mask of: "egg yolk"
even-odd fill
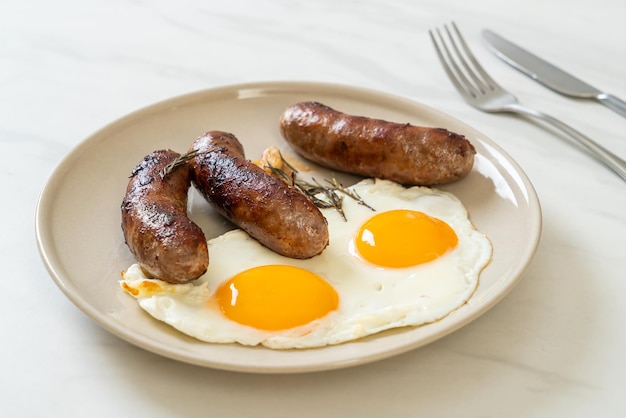
[[[408,210],[394,210],[375,215],[363,224],[358,231],[354,241],[357,253],[365,260],[380,267],[400,268],[413,266],[434,260],[456,246],[458,241],[457,235],[451,227],[445,222],[421,212]]]
[[[335,290],[325,280],[313,273],[301,268],[283,265],[266,265],[245,270],[223,283],[215,292],[221,311],[230,319],[241,324],[264,330],[279,330],[291,328],[306,324],[316,319],[324,316],[338,307],[338,296]]]

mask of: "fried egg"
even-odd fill
[[[487,237],[474,228],[462,203],[451,193],[424,187],[404,187],[391,181],[366,179],[350,187],[371,209],[348,197],[342,202],[345,219],[334,209],[321,210],[329,223],[330,244],[320,255],[306,260],[291,259],[274,253],[240,230],[233,230],[209,241],[210,265],[206,274],[192,283],[174,284],[147,278],[136,263],[122,273],[121,285],[150,315],[199,340],[214,343],[238,343],[252,346],[261,345],[276,349],[319,347],[346,342],[392,328],[423,325],[440,320],[464,304],[476,290],[480,272],[491,260],[492,246]]]

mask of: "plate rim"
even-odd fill
[[[35,212],[35,232],[38,251],[45,268],[57,286],[69,300],[99,325],[116,336],[130,343],[153,353],[175,360],[204,367],[224,370],[254,373],[297,373],[338,369],[377,361],[410,351],[438,340],[471,323],[501,301],[523,278],[538,248],[542,232],[542,214],[540,202],[532,183],[518,163],[496,143],[485,135],[458,119],[435,108],[413,99],[382,91],[345,84],[310,81],[258,81],[225,85],[189,92],[164,99],[132,111],[106,124],[81,140],[71,148],[58,163],[46,181],[38,197]],[[187,103],[199,99],[209,97],[213,100],[222,95],[251,90],[265,91],[264,96],[273,95],[279,92],[294,92],[300,90],[329,92],[337,89],[358,96],[364,96],[380,98],[397,106],[406,106],[423,108],[435,116],[451,120],[481,134],[476,140],[487,143],[503,156],[519,176],[527,194],[526,203],[533,214],[536,221],[531,227],[532,242],[526,248],[526,252],[516,259],[519,266],[516,270],[515,277],[509,281],[508,285],[489,300],[490,304],[484,304],[437,334],[390,350],[363,355],[357,359],[326,362],[281,368],[258,365],[254,367],[220,362],[202,361],[184,352],[175,352],[171,349],[167,350],[153,344],[141,334],[127,332],[107,320],[107,315],[88,303],[71,289],[55,267],[47,250],[44,229],[46,204],[54,199],[51,195],[56,179],[61,175],[67,164],[83,147],[87,147],[100,136],[111,130],[131,121],[140,115],[154,112],[181,101]]]

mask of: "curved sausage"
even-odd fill
[[[212,131],[206,133],[195,140],[191,150],[197,152],[196,156],[190,160],[193,174],[193,181],[197,188],[212,205],[224,216],[268,248],[282,255],[293,258],[309,258],[322,252],[327,245],[329,240],[327,221],[316,206],[303,194],[276,177],[268,175],[264,170],[245,159],[243,147],[236,137],[228,132]]]
[[[186,283],[199,277],[206,272],[209,262],[207,243],[203,231],[187,217],[187,201],[188,191],[191,182],[189,165],[181,165],[165,176],[160,173],[172,162],[181,155],[171,150],[158,150],[148,155],[133,169],[121,207],[122,213],[122,227],[126,243],[142,268],[149,276],[173,283]]]
[[[302,102],[289,107],[283,113],[280,120],[281,133],[287,142],[300,154],[311,161],[330,168],[357,175],[386,179],[407,185],[433,185],[451,182],[464,177],[471,169],[473,165],[475,150],[471,143],[463,136],[440,128],[428,128],[345,114],[317,102]]]

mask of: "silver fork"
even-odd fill
[[[473,55],[456,25],[451,22],[452,32],[447,25],[443,25],[447,36],[447,42],[439,29],[429,31],[432,40],[440,60],[447,74],[454,85],[466,102],[480,110],[491,113],[506,112],[531,116],[539,119],[558,129],[578,142],[619,175],[626,182],[626,161],[601,146],[591,139],[568,125],[553,117],[537,110],[520,105],[516,97],[497,84],[485,71]],[[449,49],[448,44],[453,47]]]

